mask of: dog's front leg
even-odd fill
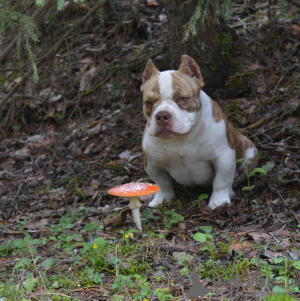
[[[168,172],[165,171],[165,170],[155,166],[147,166],[146,171],[147,173],[154,181],[160,188],[160,189],[155,195],[153,199],[149,204],[149,206],[154,207],[155,207],[160,204],[165,200],[166,202],[170,202],[174,197],[174,192],[173,188],[172,179]]]
[[[215,170],[216,174],[213,183],[213,191],[208,205],[212,210],[219,206],[225,203],[231,204],[231,196],[233,195],[232,186],[234,180],[234,176],[236,165],[235,154],[234,150],[231,150],[226,153],[222,154],[222,156],[218,157],[213,163]]]

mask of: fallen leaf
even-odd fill
[[[94,135],[98,134],[101,130],[102,126],[100,122],[99,124],[98,124],[92,128],[87,131],[88,134],[90,135]]]
[[[231,244],[230,246],[230,250],[233,250],[237,252],[237,253],[241,253],[243,251],[247,249],[252,249],[252,247],[251,243],[247,242],[242,242],[244,243]]]
[[[266,86],[264,82],[263,84],[259,85],[257,89],[257,92],[260,93],[264,93],[266,90]]]
[[[24,159],[29,158],[30,154],[30,150],[28,148],[25,148],[12,152],[9,153],[9,156],[13,158],[24,160]]]
[[[251,114],[255,111],[256,107],[256,105],[251,105],[249,108],[244,110],[246,113]]]
[[[110,218],[105,220],[104,222],[105,226],[110,226],[108,225],[115,226],[120,225],[122,223],[126,220],[126,215],[131,213],[131,210],[127,208],[121,211],[116,215]]]
[[[102,122],[100,121],[94,121],[90,123],[89,126],[91,128],[99,124],[100,123]]]
[[[79,91],[85,91],[89,89],[90,89],[91,85],[91,81],[97,73],[97,69],[98,70],[94,65],[93,67],[83,75],[80,81],[80,86]]]
[[[129,162],[133,161],[136,158],[141,156],[142,155],[141,152],[139,152],[135,154],[131,154],[131,151],[127,150],[123,151],[123,152],[119,154],[119,158],[122,160],[124,160]]]
[[[107,181],[106,186],[110,188],[113,187],[118,186],[128,181],[129,179],[130,178],[126,175],[127,176],[118,176],[112,179],[108,182]]]
[[[29,224],[26,225],[26,228],[32,230],[37,229],[41,229],[45,228],[46,225],[50,223],[49,222],[48,219],[41,219],[41,220],[35,223]]]
[[[269,235],[265,233],[253,232],[249,232],[248,235],[252,237],[252,239],[256,242],[267,241],[271,240],[270,239]]]
[[[92,57],[88,56],[89,57],[86,57],[78,62],[81,62],[79,63],[86,64],[90,64],[94,63],[94,61]]]
[[[299,26],[295,24],[293,24],[292,27],[292,31],[293,35],[298,35],[300,32],[300,26]]]
[[[87,196],[93,196],[95,192],[95,191],[101,184],[100,182],[94,179],[92,179],[90,184],[89,186],[85,186],[83,187],[83,191],[86,197]]]

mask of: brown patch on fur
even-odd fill
[[[185,74],[180,71],[175,71],[171,74],[172,76],[173,99],[182,110],[191,111],[199,111],[201,108],[201,100],[199,95],[201,88],[200,81]],[[184,103],[180,103],[180,98],[183,97],[187,98],[187,101]]]
[[[222,120],[224,120],[226,128],[226,132],[229,145],[230,148],[236,150],[236,158],[241,160],[244,156],[244,150],[248,148],[252,148],[254,145],[250,140],[239,132],[228,120],[226,116],[220,107],[216,102],[211,99],[210,99],[212,107],[212,111],[214,120],[218,123]]]
[[[210,98],[211,105],[212,107],[213,117],[216,123],[220,122],[222,119],[225,120],[227,119],[225,114],[223,112],[219,105],[214,101]]]
[[[226,118],[226,127],[227,137],[229,145],[229,147],[236,150],[236,159],[242,159],[244,156],[244,150],[248,148],[252,148],[254,145],[247,137],[243,135],[236,129],[234,127]]]
[[[235,149],[236,151],[236,159],[244,159],[246,149],[254,147],[254,143],[245,136],[243,135],[236,129],[234,127],[230,122],[226,121],[226,129],[228,141],[230,148]],[[246,180],[247,176],[246,177],[247,172],[252,170],[257,166],[258,162],[258,155],[256,154],[254,158],[248,160],[252,162],[245,167],[242,167],[241,163],[237,163],[236,166],[236,170],[238,173],[238,175],[234,182],[233,187],[235,187]]]
[[[142,86],[143,95],[143,99],[144,105],[143,103],[143,108],[144,116],[148,121],[153,111],[158,104],[161,100],[161,96],[160,94],[158,81],[159,79],[159,73],[158,73],[153,76]],[[148,101],[151,105],[147,105]]]
[[[230,123],[220,107],[216,102],[210,99],[212,107],[213,116],[214,120],[218,123],[222,120],[224,120],[226,128],[226,132],[229,146],[231,149],[235,149],[236,153],[236,159],[243,159],[245,155],[245,150],[254,147],[253,142],[243,135]],[[258,159],[257,154],[256,157],[252,159],[250,164],[246,166],[249,171],[254,169],[257,165]],[[244,177],[246,175],[246,171],[241,171],[241,177]],[[237,170],[241,165],[241,163],[237,163]]]

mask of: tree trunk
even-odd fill
[[[180,63],[181,55],[186,54],[190,55],[198,64],[201,70],[205,85],[203,90],[213,96],[215,90],[224,86],[229,76],[230,66],[230,60],[233,54],[233,34],[225,23],[221,21],[218,25],[213,23],[212,20],[206,25],[204,30],[200,28],[199,29],[196,37],[191,38],[188,42],[182,43],[184,27],[191,18],[195,10],[197,1],[193,1],[189,4],[182,7],[184,1],[180,0],[166,0],[165,3],[168,21],[168,60],[167,64],[169,69],[177,69]]]

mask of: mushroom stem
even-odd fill
[[[138,198],[139,197],[133,196],[135,197],[131,197],[130,200],[129,207],[132,211],[133,220],[139,230],[142,231],[141,221],[140,217],[140,213],[139,209],[141,206],[141,204]]]

